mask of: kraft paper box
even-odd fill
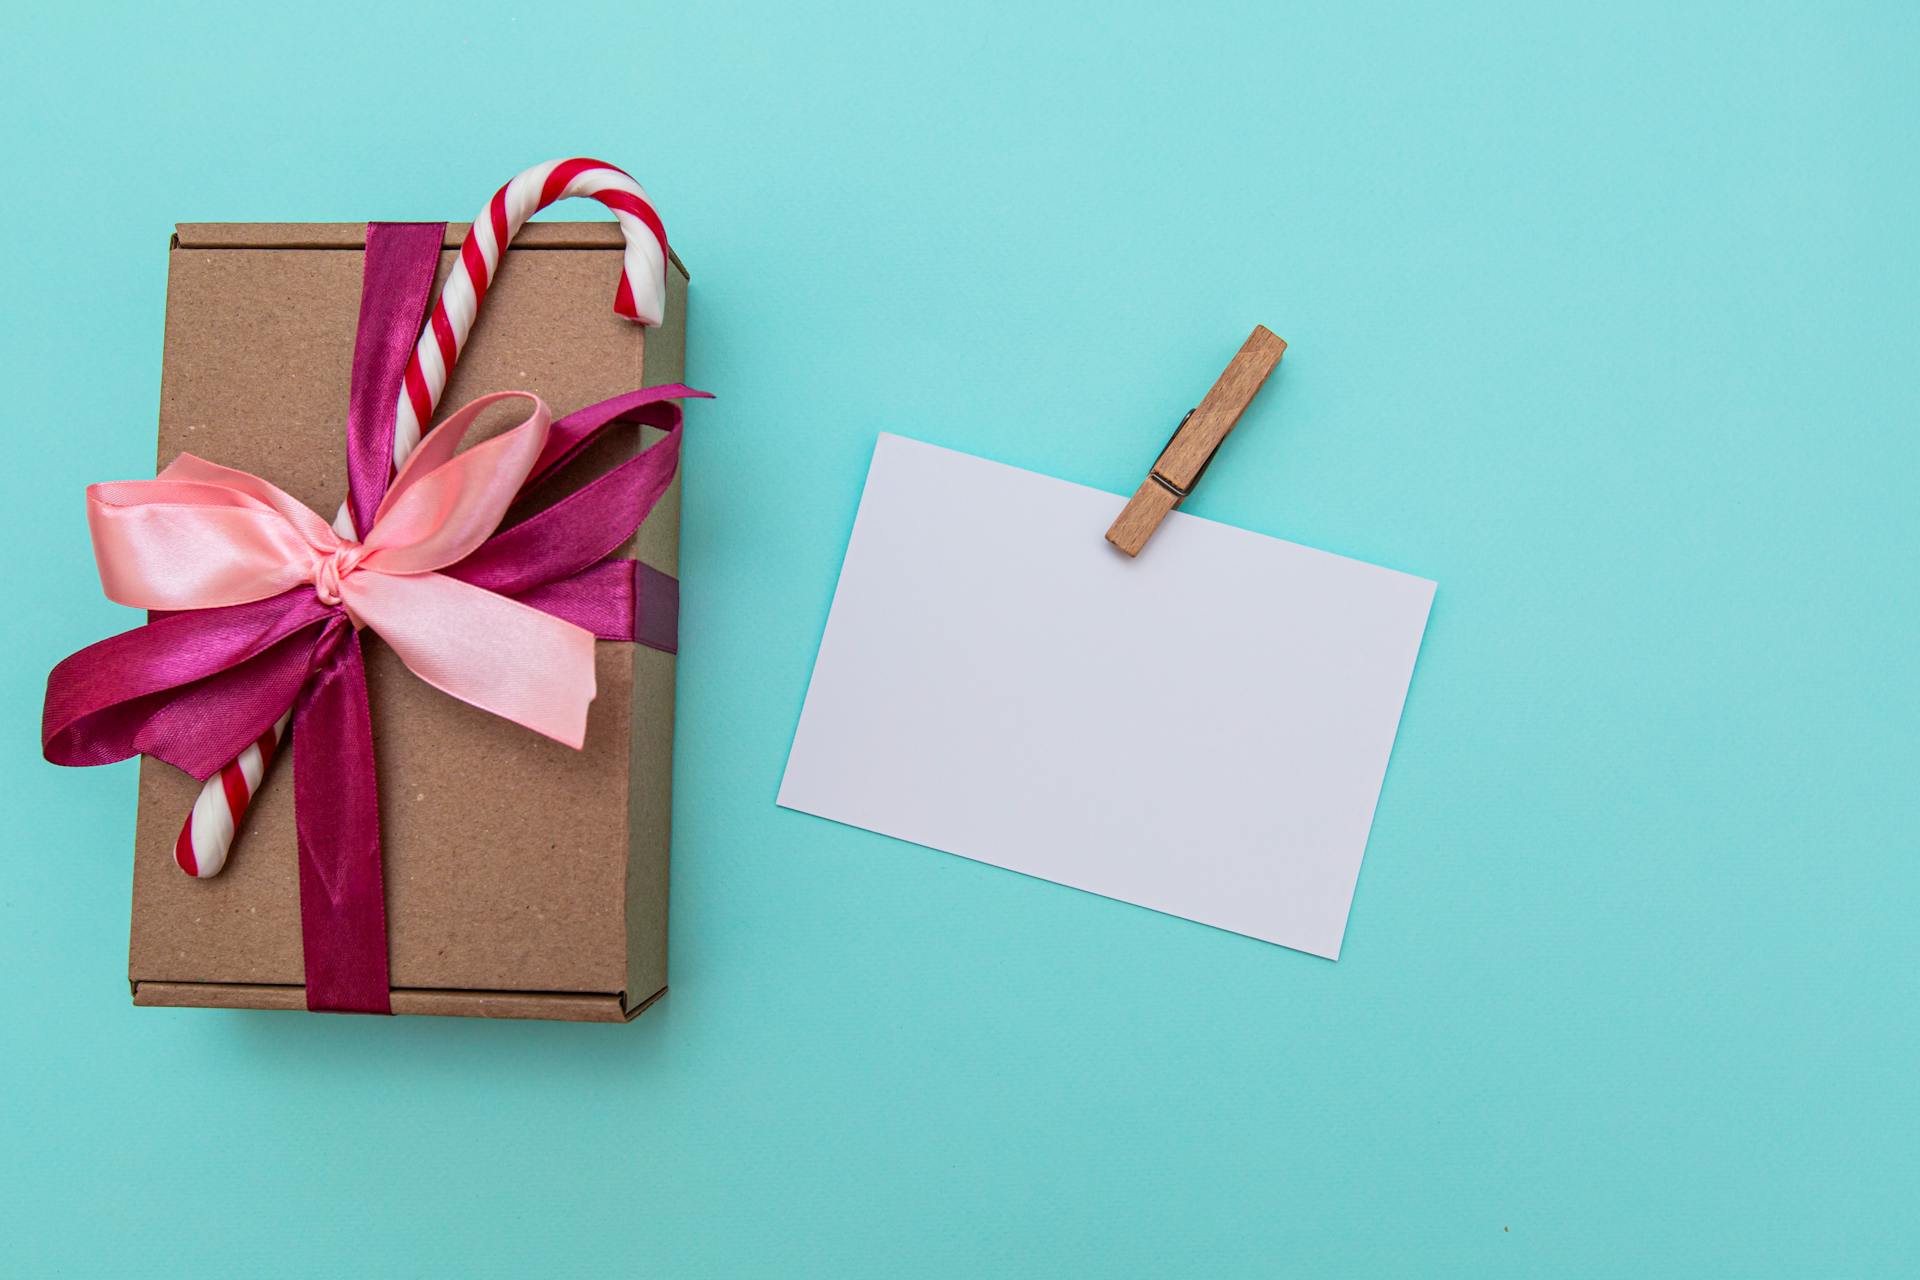
[[[597,684],[584,750],[575,751],[431,688],[375,639],[367,645],[394,1012],[622,1022],[665,992],[674,658],[642,644],[598,643]],[[158,464],[186,452],[266,477],[318,512],[332,512],[345,494],[344,422],[363,268],[365,229],[361,224],[180,225],[170,255]],[[174,867],[171,849],[199,785],[173,766],[142,758],[129,965],[136,1005],[305,1009],[291,760],[278,760],[255,799],[224,871],[197,881]],[[622,235],[612,223],[532,224],[516,238],[441,402],[443,412],[493,390],[532,390],[559,416],[631,389],[681,380],[688,280],[677,259],[668,266],[665,323],[649,329],[613,315],[605,301],[621,269]],[[679,478],[624,552],[677,577]],[[573,488],[642,447],[638,427],[613,431],[580,460]],[[438,278],[452,269],[465,225],[448,225]]]

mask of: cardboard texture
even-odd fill
[[[379,781],[393,1012],[614,1022],[630,1019],[665,990],[674,658],[644,646],[601,642],[586,747],[579,753],[448,697],[413,676],[376,638],[366,652]],[[158,464],[186,451],[261,475],[327,515],[345,495],[343,421],[364,260],[361,224],[181,224],[170,255]],[[136,1005],[305,1009],[290,760],[276,761],[221,875],[196,881],[173,866],[171,847],[199,785],[169,765],[141,760],[129,973]],[[611,313],[623,239],[612,223],[550,223],[526,227],[503,264],[443,399],[443,414],[486,392],[516,388],[541,394],[557,416],[637,387],[682,379],[688,278],[676,258],[669,267],[666,323],[647,330]],[[623,553],[678,574],[679,478]],[[541,495],[549,502],[641,448],[638,431],[614,431]],[[453,267],[465,224],[449,225],[439,277]],[[513,425],[510,405],[486,428]]]

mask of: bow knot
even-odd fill
[[[330,552],[316,553],[312,578],[319,601],[329,606],[339,606],[343,604],[341,581],[356,568],[366,553],[365,545],[345,540],[341,545]]]

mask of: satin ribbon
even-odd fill
[[[552,419],[544,402],[523,392],[504,392],[474,400],[429,433],[396,476],[361,543],[343,538],[320,516],[274,485],[250,474],[182,454],[154,480],[96,484],[88,488],[88,517],[103,590],[117,603],[150,610],[182,611],[253,603],[310,582],[321,604],[340,607],[356,628],[372,628],[416,675],[457,698],[576,748],[583,745],[588,707],[595,693],[592,632],[560,618],[439,571],[471,555],[494,532],[545,446]],[[513,397],[532,402],[523,423],[462,453],[456,451],[482,410]]]
[[[60,663],[50,675],[42,729],[44,755],[55,764],[96,765],[148,753],[204,781],[293,706],[295,794],[307,1000],[310,1008],[389,1013],[384,891],[362,627],[380,635],[416,674],[457,697],[579,747],[593,690],[592,639],[633,640],[673,651],[678,583],[636,561],[610,558],[646,517],[676,473],[682,416],[671,400],[705,395],[676,384],[627,393],[552,422],[539,398],[516,392],[487,397],[460,410],[427,437],[389,484],[386,464],[405,355],[422,323],[442,240],[442,224],[370,224],[348,420],[349,507],[360,541],[340,536],[315,513],[263,479],[184,455],[154,480],[92,486],[88,513],[104,588],[114,600],[163,612],[146,625],[95,644]],[[497,529],[515,500],[619,423],[643,423],[666,430],[664,439],[543,511]],[[461,452],[459,445],[482,407],[512,395],[532,401],[534,411],[516,428]]]

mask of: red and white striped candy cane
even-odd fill
[[[514,236],[535,213],[560,200],[576,196],[595,199],[614,213],[626,239],[623,266],[614,304],[615,313],[644,325],[659,325],[665,312],[666,233],[643,188],[626,172],[596,160],[575,158],[546,162],[521,172],[496,192],[473,223],[461,247],[459,264],[448,278],[406,368],[396,410],[394,468],[401,466],[422,437],[474,324],[483,299]],[[189,876],[208,877],[221,871],[243,817],[288,727],[290,711],[254,744],[204,783],[174,845],[176,862]],[[334,525],[347,537],[354,533],[344,505]]]
[[[287,731],[291,712],[280,717],[263,735],[206,782],[176,840],[174,852],[176,864],[189,876],[204,878],[217,874],[224,866],[240,817],[245,813]]]
[[[472,226],[462,246],[460,267],[450,274],[406,370],[398,405],[394,448],[396,468],[404,462],[430,421],[452,368],[466,342],[481,303],[510,241],[533,214],[566,197],[589,196],[613,211],[625,236],[625,258],[614,306],[615,313],[648,326],[660,324],[664,314],[667,241],[664,228],[639,184],[623,171],[595,160],[570,159],[550,162],[525,170],[497,191]]]

